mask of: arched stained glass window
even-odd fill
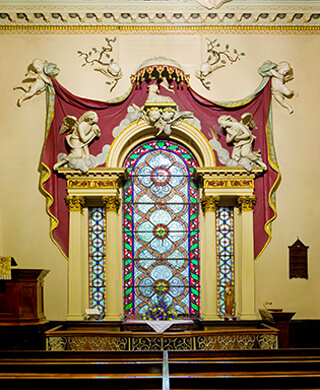
[[[199,210],[198,187],[193,177],[196,166],[196,161],[189,151],[180,145],[171,141],[154,140],[139,146],[126,158],[125,165],[130,176],[124,187],[123,202],[124,286],[124,316],[141,316],[147,309],[149,304],[157,298],[157,293],[163,292],[166,303],[174,306],[178,314],[186,316],[199,316],[200,285],[199,276]]]

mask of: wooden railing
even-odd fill
[[[278,347],[278,330],[269,326],[263,325],[259,328],[217,328],[216,330],[204,331],[180,332],[166,332],[162,333],[150,332],[114,332],[104,331],[100,329],[83,329],[68,327],[61,325],[45,333],[46,337],[46,346],[47,350],[114,350],[118,351],[123,350],[211,350],[222,349],[226,350],[233,349],[273,349]]]

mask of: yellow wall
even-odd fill
[[[49,218],[45,211],[45,199],[39,191],[39,164],[44,137],[45,121],[45,95],[37,96],[17,107],[16,101],[22,92],[12,90],[22,79],[30,62],[35,58],[40,58],[57,64],[60,69],[59,82],[75,94],[95,99],[106,100],[120,96],[130,88],[129,76],[139,64],[150,57],[163,56],[172,58],[185,67],[191,76],[191,85],[197,92],[215,101],[236,100],[250,94],[258,85],[261,79],[256,69],[267,59],[277,63],[286,59],[292,66],[295,73],[294,80],[289,85],[300,95],[291,101],[296,113],[292,115],[273,101],[273,118],[275,145],[282,178],[277,194],[278,217],[273,224],[273,238],[266,250],[256,262],[256,293],[257,311],[267,299],[273,302],[273,307],[296,312],[295,318],[319,319],[320,247],[319,233],[320,207],[319,199],[320,133],[318,129],[320,93],[319,60],[319,34],[281,32],[275,33],[220,33],[204,34],[177,32],[170,32],[157,34],[114,32],[79,34],[64,32],[31,33],[27,32],[2,33],[0,43],[2,58],[0,64],[1,137],[0,170],[0,255],[14,257],[21,268],[42,268],[51,270],[45,281],[45,312],[49,320],[64,320],[66,315],[67,289],[67,262],[49,238]],[[83,61],[77,56],[77,50],[87,51],[94,47],[99,48],[105,44],[104,37],[117,37],[113,56],[123,69],[124,77],[111,94],[103,76],[88,66],[82,68]],[[226,43],[246,54],[240,62],[217,71],[211,78],[212,91],[206,91],[195,77],[195,72],[206,58],[206,38],[212,39],[217,38],[223,47]],[[298,237],[309,247],[309,280],[288,279],[288,248]]]

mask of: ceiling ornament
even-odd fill
[[[171,28],[184,30],[191,29],[197,32],[197,30],[235,28],[239,31],[258,30],[262,29],[280,31],[288,30],[299,33],[299,30],[307,30],[313,33],[319,33],[320,27],[320,8],[316,6],[310,8],[299,6],[277,7],[275,3],[271,6],[240,7],[236,6],[237,2],[230,1],[230,6],[210,9],[198,6],[200,2],[192,2],[197,5],[189,6],[174,8],[166,4],[170,2],[163,2],[163,7],[155,9],[139,6],[140,2],[134,1],[134,6],[121,7],[112,6],[106,10],[98,7],[86,8],[47,7],[43,8],[20,7],[19,9],[12,7],[3,8],[0,12],[0,30],[9,33],[13,30],[45,32],[50,31],[54,33],[60,30],[64,32],[67,30],[76,32],[85,27],[86,31],[119,27],[124,31],[132,32],[146,30],[164,31]]]
[[[196,0],[199,4],[209,9],[214,8],[220,8],[224,3],[232,1],[233,0]]]

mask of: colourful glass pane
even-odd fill
[[[103,316],[105,313],[106,307],[105,303],[106,289],[105,283],[106,275],[106,223],[105,208],[88,208],[89,216],[89,302],[90,308],[97,308]]]
[[[217,250],[217,299],[218,315],[222,317],[227,315],[225,306],[226,298],[226,287],[230,287],[234,294],[234,228],[233,207],[217,207],[216,228]],[[234,315],[235,308],[233,304],[232,315]]]
[[[185,316],[198,316],[200,304],[199,299],[200,284],[199,277],[199,209],[198,188],[193,178],[193,173],[196,167],[196,161],[187,149],[173,142],[160,140],[149,142],[137,147],[126,159],[125,166],[129,173],[130,177],[124,188],[123,203],[124,279],[124,311],[126,316],[140,316],[147,310],[149,302],[155,300],[160,290],[164,291],[164,298],[167,304],[173,305],[178,313]]]

